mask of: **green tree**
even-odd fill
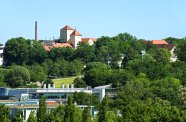
[[[74,52],[73,59],[77,59],[82,61],[82,62],[86,63],[94,61],[95,57],[94,51],[94,47],[87,44],[81,43],[83,44],[80,44]]]
[[[7,41],[5,45],[3,57],[4,59],[4,64],[6,65],[10,65],[14,63],[20,65],[21,65],[28,62],[29,58],[29,49],[31,48],[30,41],[25,39],[21,37],[17,38],[13,38]]]
[[[27,121],[28,122],[37,122],[36,115],[35,117],[35,112],[33,111],[32,110]]]
[[[9,117],[9,108],[3,104],[0,104],[0,120],[3,122],[10,122]]]
[[[72,61],[72,59],[74,51],[72,48],[66,47],[64,48],[52,48],[49,53],[49,58],[53,60],[54,61],[56,61],[58,59],[64,59],[68,61]]]
[[[5,77],[5,70],[4,69],[0,69],[0,85],[1,87],[6,86],[5,81],[4,83]]]
[[[149,51],[150,55],[152,55],[152,56],[156,61],[160,63],[160,62],[164,64],[166,64],[170,62],[170,58],[171,56],[170,52],[166,49],[162,48],[156,48],[158,49],[153,49]]]
[[[21,66],[13,66],[9,67],[12,68],[6,73],[5,77],[5,81],[9,86],[13,87],[17,87],[25,85],[30,82],[30,74],[29,72],[25,67]]]
[[[116,37],[114,37],[120,41],[136,41],[138,39],[136,37],[131,35],[132,34],[126,33],[121,33],[120,34],[119,33]]]
[[[90,107],[86,107],[83,111],[82,116],[82,122],[92,122],[90,112]]]
[[[29,51],[29,64],[32,64],[36,62],[39,63],[43,63],[44,61],[47,57],[47,53],[43,46],[43,44],[42,46],[39,42],[35,41],[34,42],[34,43]]]
[[[108,98],[109,97],[105,96],[101,103],[99,110],[98,117],[98,122],[108,122],[107,116],[105,115],[107,115],[108,107]]]
[[[63,105],[59,105],[57,108],[51,111],[50,112],[48,120],[48,122],[64,122],[65,110],[65,106]]]
[[[14,118],[13,117],[13,122],[23,122],[23,115],[22,110],[18,109],[16,112],[16,114]]]
[[[186,62],[186,55],[185,57],[186,49],[186,43],[184,40],[183,42],[177,45],[175,52],[179,60],[182,61]]]
[[[97,106],[99,104],[99,100],[98,99],[94,94],[90,94],[83,92],[75,92],[73,95],[73,102],[76,102],[77,105],[92,105]]]
[[[82,78],[78,77],[74,80],[74,84],[76,88],[83,88],[87,86],[86,83]]]
[[[84,76],[83,80],[85,81],[87,85],[94,87],[96,86],[105,85],[107,80],[110,76],[111,72],[111,69],[105,64],[103,64],[99,62],[94,62],[87,64],[86,68],[84,70]]]
[[[39,101],[39,108],[37,112],[37,122],[45,122],[47,117],[47,109],[46,100],[43,96]]]
[[[41,82],[45,80],[46,80],[47,76],[44,71],[43,68],[38,64],[36,63],[31,66],[30,67],[30,71],[29,69],[31,77],[31,81],[34,82],[40,81]]]
[[[162,79],[161,80],[151,81],[151,83],[149,87],[151,88],[150,91],[154,94],[155,94],[156,97],[160,97],[161,99],[170,101],[171,104],[176,106],[180,106],[178,105],[179,103],[178,94],[179,88],[181,84],[179,80],[174,78],[168,77]]]
[[[53,61],[50,59],[45,59],[43,63],[42,62],[41,66],[43,69],[46,75],[47,74],[49,76],[50,76],[52,71],[53,65]]]
[[[73,102],[73,99],[71,95],[69,96],[68,97],[68,104],[65,108],[65,112],[64,121],[67,122],[76,122],[74,121],[75,119],[75,107],[72,102]]]

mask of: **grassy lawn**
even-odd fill
[[[68,77],[66,78],[52,79],[52,80],[55,84],[56,88],[61,88],[62,83],[65,84],[72,84],[74,80],[76,77]]]

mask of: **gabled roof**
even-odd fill
[[[92,42],[96,42],[97,40],[97,38],[92,38],[90,39],[94,41]]]
[[[51,51],[49,50],[53,47],[51,46],[44,46],[44,49],[47,51]]]
[[[76,36],[83,36],[76,30],[74,30],[71,35]]]
[[[50,51],[52,48],[56,48],[67,47],[73,48],[71,44],[69,43],[59,43],[56,42],[52,43],[52,46],[44,46],[44,48],[46,51]]]
[[[67,25],[63,28],[61,29],[70,30],[74,30],[74,29]]]
[[[152,44],[156,45],[163,44],[169,44],[164,40],[152,40]]]
[[[87,43],[89,40],[93,40],[91,41],[95,42],[98,40],[95,38],[82,38],[82,42],[83,42]]]
[[[68,43],[55,43],[54,42],[53,47],[59,48],[57,47],[71,47],[72,49],[72,46]]]
[[[157,45],[158,48],[164,48],[169,50],[170,51],[176,46],[173,44],[165,44],[167,45],[163,44],[161,45]]]
[[[82,42],[88,43],[87,42],[91,39],[89,38],[82,38]]]

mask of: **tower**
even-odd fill
[[[37,21],[35,21],[35,41],[38,41],[38,30],[37,25]]]

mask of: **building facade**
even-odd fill
[[[0,46],[0,65],[4,64],[3,63],[3,54],[4,46]]]

